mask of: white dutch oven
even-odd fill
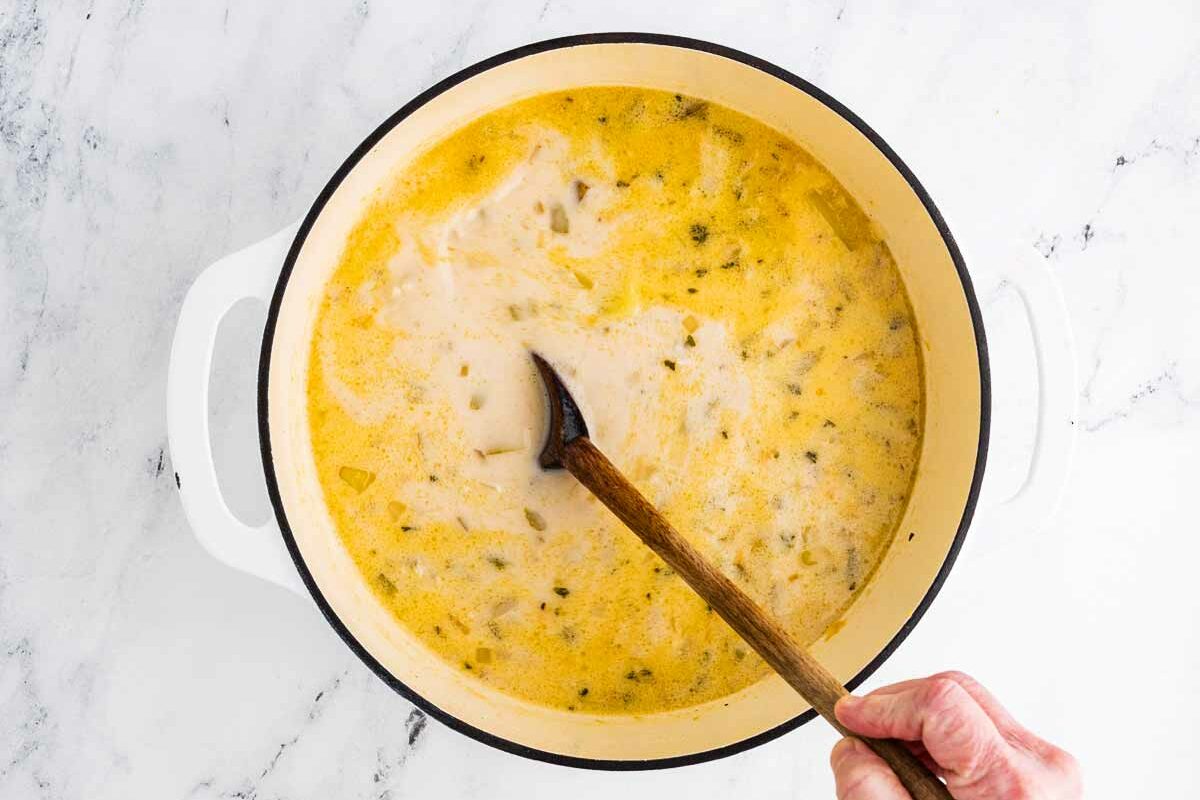
[[[798,141],[836,175],[884,231],[909,290],[920,334],[925,368],[925,437],[913,493],[897,538],[871,582],[845,615],[845,626],[811,650],[839,678],[853,688],[883,662],[916,624],[948,574],[976,507],[989,438],[990,387],[984,331],[971,282],[955,242],[931,199],[900,159],[866,124],[830,96],[788,72],[746,54],[708,43],[658,35],[604,33],[538,43],[489,59],[442,82],[397,111],[353,152],[325,187],[303,221],[213,265],[198,278],[183,304],[171,356],[168,391],[169,440],[185,511],[198,539],[217,559],[312,598],[350,648],[389,685],[447,725],[504,750],[557,763],[616,769],[670,766],[716,758],[762,743],[813,718],[814,713],[774,675],[730,697],[694,708],[636,717],[602,717],[538,707],[493,691],[438,658],[400,627],[372,595],[340,543],[322,499],[310,447],[305,400],[309,347],[319,300],[354,224],[377,188],[428,144],[492,109],[538,93],[598,84],[647,86],[709,99],[760,119]],[[218,323],[237,301],[250,296],[270,302],[259,372],[259,422],[265,477],[276,521],[254,529],[234,518],[220,495],[209,443],[208,374]],[[992,511],[1014,527],[1028,527],[1054,509],[1072,452],[1075,372],[1070,332],[1059,289],[1042,266],[1017,260],[1004,269],[1028,311],[1039,361],[1038,439],[1030,472],[1017,496]]]

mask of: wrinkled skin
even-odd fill
[[[1073,756],[1024,729],[977,681],[957,671],[882,687],[862,697],[846,696],[836,707],[837,718],[852,732],[867,737],[899,739],[910,743],[910,749],[944,779],[955,800],[1081,800],[1082,790],[1079,768]],[[844,738],[833,748],[831,758],[839,800],[910,800],[910,796],[884,762],[857,738]]]

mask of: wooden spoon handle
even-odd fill
[[[562,460],[567,469],[672,568],[780,675],[834,727],[845,736],[852,736],[834,716],[834,704],[848,692],[835,678],[731,580],[711,564],[687,541],[671,525],[587,437],[579,437],[565,444]],[[946,786],[899,741],[859,737],[888,763],[915,800],[952,800]]]

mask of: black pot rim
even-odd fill
[[[765,60],[719,44],[681,36],[634,32],[604,32],[560,37],[532,43],[498,54],[465,68],[424,91],[385,120],[346,159],[323,188],[303,220],[286,257],[269,308],[261,350],[258,379],[258,419],[261,454],[269,496],[285,544],[304,583],[322,613],[344,642],[383,682],[426,713],[455,730],[492,747],[524,757],[563,766],[616,771],[659,769],[703,763],[739,753],[770,741],[815,718],[813,709],[766,731],[731,744],[701,752],[674,757],[638,760],[588,759],[541,750],[491,734],[468,723],[439,708],[394,676],[363,647],[332,609],[308,569],[291,530],[281,498],[273,462],[268,410],[270,355],[283,297],[298,254],[313,224],[339,185],[372,147],[413,112],[447,90],[484,71],[521,58],[561,48],[599,44],[628,43],[653,44],[700,51],[737,61],[784,81],[827,106],[865,135],[902,175],[922,203],[942,237],[958,274],[974,328],[980,369],[981,398],[980,429],[975,469],[965,507],[954,540],[937,575],[912,615],[875,658],[846,684],[853,691],[893,654],[923,616],[944,583],[961,548],[977,504],[987,456],[991,415],[989,362],[981,314],[968,271],[956,243],[935,203],[905,163],[870,126],[837,100],[805,80]]]

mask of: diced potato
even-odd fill
[[[518,601],[512,597],[507,597],[497,602],[493,607],[491,611],[491,617],[494,619],[499,618],[513,611],[518,606]]]
[[[565,234],[569,232],[569,221],[565,210],[561,204],[555,203],[550,210],[550,227],[552,231],[561,234]]]
[[[347,484],[360,493],[366,490],[374,481],[376,477],[375,473],[365,470],[348,466],[342,466],[339,470],[339,477]]]

